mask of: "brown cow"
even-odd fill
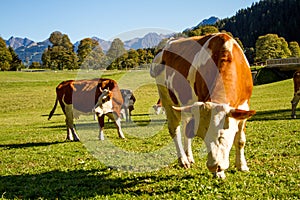
[[[104,126],[104,117],[105,115],[114,120],[118,130],[119,137],[125,138],[123,133],[121,129],[120,116],[120,112],[123,101],[119,88],[116,82],[110,79],[100,78],[101,79],[85,80],[70,80],[61,82],[56,88],[56,92],[57,96],[56,99],[55,104],[49,115],[48,120],[50,120],[55,111],[58,100],[66,118],[67,134],[67,139],[76,141],[80,140],[78,136],[74,127],[73,119],[78,118],[80,114],[85,114],[92,113],[93,109],[95,109],[95,103],[99,106],[97,113],[100,131],[99,132],[99,139],[104,140],[103,130]],[[99,108],[102,109],[102,113],[99,113]]]
[[[208,153],[207,167],[217,177],[225,178],[225,171],[229,166],[229,153],[233,143],[236,148],[236,160],[235,164],[238,169],[242,171],[249,171],[244,154],[244,148],[246,139],[244,130],[247,119],[256,112],[249,110],[249,100],[252,93],[253,86],[251,73],[248,62],[242,50],[236,41],[228,35],[224,33],[219,33],[203,36],[199,36],[169,41],[166,46],[154,59],[150,72],[151,76],[155,77],[160,97],[167,116],[168,126],[169,132],[174,141],[177,152],[179,164],[186,168],[190,167],[191,163],[194,163],[191,141],[195,135],[200,136],[204,141],[206,145]],[[185,137],[184,146],[182,145],[181,136],[180,121],[183,121],[183,129]]]
[[[300,71],[296,71],[293,76],[294,90],[294,96],[291,102],[292,106],[292,112],[291,117],[295,119],[296,117],[296,108],[300,99]]]

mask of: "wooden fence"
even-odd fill
[[[287,71],[296,70],[300,70],[300,58],[287,58],[283,59],[270,59],[266,61],[266,67],[269,68],[276,68],[280,70],[281,71]]]

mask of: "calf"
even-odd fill
[[[294,96],[291,102],[292,106],[292,112],[291,117],[295,119],[296,117],[296,108],[300,99],[300,71],[296,71],[293,76],[294,90]]]
[[[176,148],[179,164],[187,169],[194,162],[191,143],[194,136],[200,136],[204,141],[206,145],[208,154],[207,167],[216,177],[225,178],[225,171],[229,166],[229,154],[233,143],[236,148],[236,159],[235,164],[238,169],[242,171],[249,171],[244,154],[244,148],[246,139],[245,132],[245,128],[246,120],[256,112],[249,109],[249,102],[253,88],[252,77],[248,62],[242,50],[236,41],[228,35],[224,33],[220,33],[203,36],[199,36],[169,41],[166,46],[154,59],[150,71],[151,76],[156,79],[159,95],[166,113],[169,132],[174,142]],[[181,134],[180,121],[183,120],[183,129],[185,138],[183,147],[181,140]]]
[[[67,134],[67,139],[73,141],[80,141],[79,137],[76,132],[74,125],[73,119],[78,117],[82,114],[86,114],[90,113],[97,108],[97,112],[96,112],[98,119],[100,131],[99,132],[99,139],[103,140],[104,138],[103,132],[104,124],[104,117],[105,115],[114,120],[118,130],[119,137],[125,138],[123,133],[121,129],[120,116],[120,112],[123,101],[119,88],[116,82],[110,79],[100,78],[101,79],[85,80],[70,80],[61,82],[56,88],[56,100],[53,108],[49,114],[48,120],[50,120],[54,113],[58,102],[59,102],[63,112],[66,118]],[[97,107],[94,107],[96,103]]]

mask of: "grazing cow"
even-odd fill
[[[292,106],[292,112],[291,117],[295,119],[296,117],[296,108],[298,103],[300,99],[300,71],[296,71],[293,76],[294,90],[294,96],[291,102]]]
[[[122,96],[124,102],[122,106],[121,112],[122,118],[125,118],[126,120],[126,122],[131,122],[131,118],[132,114],[131,113],[134,109],[134,104],[136,100],[135,96],[134,96],[132,91],[127,89],[120,89]]]
[[[215,177],[225,178],[225,171],[229,166],[229,152],[234,142],[236,149],[236,159],[235,164],[238,169],[242,171],[249,171],[244,154],[244,148],[246,139],[244,131],[246,120],[256,112],[249,109],[249,100],[252,93],[253,86],[251,73],[248,62],[242,50],[236,41],[228,35],[224,33],[218,33],[209,35],[192,37],[169,41],[165,47],[154,59],[150,72],[151,76],[155,78],[161,100],[167,116],[169,133],[173,139],[177,151],[178,161],[181,166],[188,168],[194,162],[192,151],[191,141],[194,136],[200,136],[204,141],[206,145],[208,153],[207,168],[214,173]],[[183,121],[184,138],[184,148],[181,141],[181,136],[180,121]]]
[[[156,115],[159,115],[160,113],[164,114],[165,112],[164,113],[164,108],[162,107],[162,103],[160,99],[159,98],[157,102],[154,106],[153,104],[153,108],[154,110]]]
[[[48,120],[50,120],[55,111],[58,102],[58,100],[66,118],[67,134],[67,139],[73,141],[80,141],[79,137],[76,132],[74,125],[73,119],[78,118],[80,114],[86,114],[91,113],[94,109],[98,117],[99,127],[100,128],[99,135],[99,139],[104,140],[103,130],[104,126],[104,115],[108,116],[110,119],[114,119],[116,125],[119,133],[119,137],[125,138],[123,133],[121,129],[120,116],[120,112],[123,101],[119,88],[116,82],[110,79],[100,78],[101,79],[85,80],[70,80],[61,82],[56,88],[56,92],[57,96],[56,99],[55,104],[49,115]]]

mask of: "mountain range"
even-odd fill
[[[41,62],[41,58],[44,51],[47,47],[52,45],[49,39],[40,42],[36,42],[27,38],[12,37],[5,41],[8,46],[12,47],[23,63],[30,64],[33,62]],[[124,41],[124,45],[125,49],[130,49],[151,48],[157,46],[162,39],[168,38],[172,36],[172,34],[167,34],[167,35],[155,33],[156,32],[151,32],[140,38],[134,38],[130,40]],[[111,45],[112,41],[108,41],[101,39],[97,37],[91,37],[98,41],[104,52],[107,52]],[[198,24],[197,26],[214,24],[219,19],[215,17],[210,17],[209,19],[205,19]],[[74,48],[75,52],[77,51],[80,41],[74,42]]]
[[[41,62],[41,58],[44,51],[47,47],[52,45],[48,38],[41,42],[36,42],[27,38],[12,37],[5,41],[8,46],[12,47],[23,63]],[[150,48],[158,45],[162,39],[170,37],[170,35],[167,35],[155,33],[149,33],[141,38],[134,38],[130,40],[124,41],[124,45],[125,49],[129,49]],[[108,41],[101,39],[97,37],[91,37],[98,41],[100,45],[104,52],[107,52],[111,45],[112,41]],[[74,48],[75,52],[77,51],[80,41],[74,42]]]

